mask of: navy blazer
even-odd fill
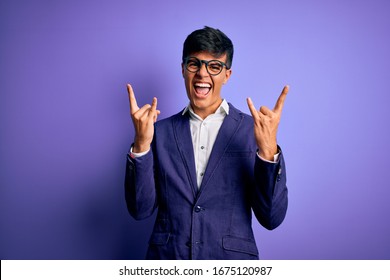
[[[254,136],[254,125],[252,117],[241,112],[229,104],[230,109],[221,126],[211,153],[200,188],[197,187],[194,156],[188,114],[179,113],[156,123],[154,137],[151,150],[144,156],[135,159],[128,156],[125,183],[125,194],[127,206],[130,213],[136,220],[147,218],[158,208],[158,213],[150,239],[146,259],[258,259],[259,256],[252,229],[252,210],[260,224],[270,230],[280,225],[286,215],[287,205],[286,171],[282,152],[276,165],[263,161],[256,156],[257,148]]]

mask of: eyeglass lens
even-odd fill
[[[223,67],[223,63],[217,60],[209,60],[211,61],[200,60],[196,58],[189,58],[186,63],[186,67],[188,71],[193,72],[198,72],[202,65],[203,64],[205,64],[207,70],[210,75],[217,75],[222,71]]]

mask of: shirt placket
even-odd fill
[[[199,188],[203,179],[207,164],[207,156],[208,142],[207,142],[209,137],[208,132],[208,125],[207,121],[202,121],[199,130],[198,152],[198,164],[199,162],[197,173],[198,188]]]

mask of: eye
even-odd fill
[[[199,61],[195,59],[189,59],[186,63],[186,68],[190,71],[197,71],[199,68]]]
[[[214,61],[216,62],[210,62],[209,65],[208,64],[210,70],[214,72],[217,72],[221,70],[222,68],[222,64],[220,62]]]

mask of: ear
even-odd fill
[[[185,64],[181,63],[182,73],[183,78],[184,78],[184,74],[185,68],[184,70],[184,65]]]
[[[229,69],[225,71],[225,74],[223,84],[226,84],[228,81],[232,73],[232,71],[233,70]]]

